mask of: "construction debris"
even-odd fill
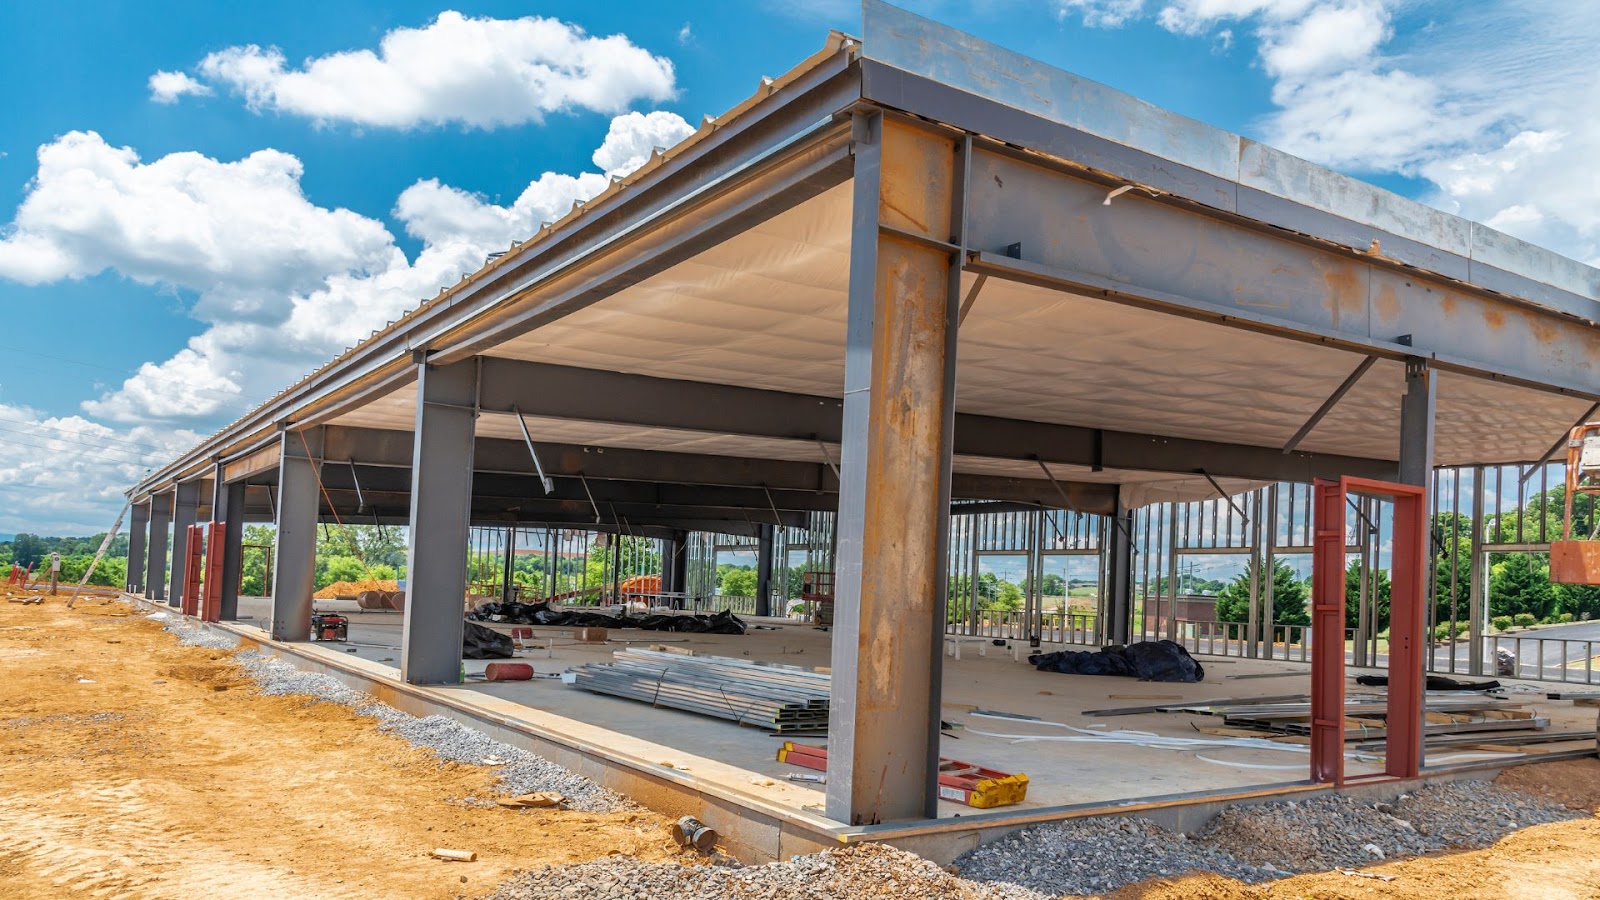
[[[559,807],[565,805],[565,797],[557,792],[549,791],[539,791],[506,798],[500,798],[495,802],[500,806],[510,808],[544,808]]]
[[[1183,646],[1172,640],[1142,641],[1126,646],[1114,646],[1095,651],[1061,651],[1030,656],[1027,660],[1039,670],[1066,674],[1099,675],[1134,677],[1141,681],[1172,682],[1199,682],[1204,680],[1204,670]]]
[[[431,855],[436,858],[443,860],[450,861],[471,862],[476,861],[477,855],[474,851],[470,851],[441,848],[437,848],[432,851]]]
[[[669,831],[675,842],[681,847],[691,847],[702,852],[708,852],[714,849],[718,836],[714,830],[693,816],[685,815],[671,825]]]
[[[725,719],[782,733],[827,729],[831,676],[806,668],[712,656],[695,656],[665,651],[626,649],[615,651],[612,664],[589,664],[573,668],[562,677],[564,682],[582,689]]]

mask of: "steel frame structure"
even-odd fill
[[[1060,507],[1110,517],[1108,579],[1118,622],[1131,607],[1135,577],[1130,498],[1114,484],[1058,478],[1049,465],[1265,482],[1342,478],[1423,483],[1432,469],[1438,371],[1589,401],[1600,400],[1600,273],[1470,223],[1424,208],[870,0],[861,41],[835,34],[818,54],[666,153],[141,481],[131,498],[150,507],[143,576],[147,595],[163,597],[169,522],[181,540],[200,513],[226,523],[222,565],[237,554],[243,520],[264,501],[277,524],[272,637],[306,640],[318,518],[358,510],[366,521],[410,525],[403,673],[408,682],[451,682],[459,676],[459,603],[469,526],[539,524],[652,535],[686,548],[688,531],[760,534],[837,509],[835,671],[827,816],[859,825],[934,814],[941,646],[948,587],[951,498]],[[1341,350],[1407,370],[1397,458],[1309,453],[1296,447],[1209,440],[955,411],[958,336],[964,314],[985,301],[961,290],[964,274]],[[617,295],[849,182],[852,199],[842,392],[799,393],[500,359],[496,347]],[[820,446],[825,460],[508,440],[480,434],[485,419],[514,413]],[[338,420],[405,388],[417,393],[409,431],[350,428]],[[1011,465],[1007,476],[957,471],[956,456]],[[597,482],[614,514],[599,511]],[[1014,474],[1037,463],[1044,478]]]

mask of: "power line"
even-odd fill
[[[79,453],[78,457],[92,459],[115,464],[142,467],[148,471],[154,469],[155,465],[147,461],[140,461],[100,456],[90,453]],[[9,439],[6,443],[13,445],[48,451],[58,451],[58,448],[24,442],[13,439]]]
[[[167,456],[166,452],[158,450],[142,451],[129,448],[114,447],[77,439],[72,437],[48,435],[8,428],[0,426],[0,431],[5,431],[37,438],[48,441],[57,441],[76,444],[111,453],[125,453],[143,459],[165,460]],[[55,449],[47,447],[44,449]]]
[[[97,440],[128,444],[132,446],[146,448],[152,451],[163,453],[168,452],[167,448],[159,446],[136,441],[75,431],[59,426],[50,425],[40,422],[33,422],[24,420],[0,418],[0,423],[23,426],[27,428],[52,430],[74,437],[93,438]]]

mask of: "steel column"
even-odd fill
[[[509,526],[506,530],[506,539],[501,598],[501,602],[508,603],[516,599],[514,583],[516,545],[517,541],[517,529]]]
[[[856,157],[843,420],[830,735],[826,816],[855,825],[935,815],[942,638],[947,585],[949,478],[954,425],[954,353],[959,300],[949,241],[959,238],[958,174],[962,156],[954,142],[873,112],[858,114],[853,123]]]
[[[1132,626],[1134,599],[1133,559],[1134,553],[1133,526],[1133,513],[1124,506],[1119,498],[1116,516],[1111,519],[1106,530],[1108,562],[1107,592],[1109,597],[1108,616],[1100,630],[1101,643],[1121,645],[1130,644]]]
[[[126,592],[133,594],[142,594],[144,590],[147,536],[149,528],[151,502],[133,504],[131,512],[127,565]]]
[[[200,481],[179,482],[175,488],[172,518],[173,535],[172,540],[172,580],[168,597],[169,606],[183,608],[192,598],[184,597],[185,567],[188,557],[188,548],[192,535],[190,528],[196,523],[199,498]]]
[[[688,533],[684,531],[674,531],[664,553],[664,566],[663,589],[669,593],[679,595],[687,593],[688,560]],[[674,599],[675,605],[682,602],[681,596]]]
[[[1401,403],[1399,483],[1428,487],[1433,467],[1435,435],[1436,380],[1426,361],[1419,359],[1409,359],[1406,364],[1406,390]]]
[[[1473,479],[1469,551],[1468,613],[1469,619],[1469,673],[1475,677],[1494,674],[1486,667],[1485,641],[1486,629],[1490,622],[1487,614],[1488,584],[1488,557],[1484,550],[1485,522],[1485,469],[1480,466],[1473,468]]]
[[[759,533],[757,541],[757,578],[754,614],[758,616],[771,616],[771,595],[773,583],[775,526],[763,524],[759,526]]]
[[[242,540],[245,521],[245,509],[247,485],[243,481],[225,485],[225,490],[218,492],[220,514],[214,515],[214,519],[220,516],[223,525],[220,597],[218,617],[225,622],[237,619],[239,590],[242,572]]]
[[[172,515],[173,496],[169,493],[152,496],[150,506],[150,535],[148,543],[147,564],[145,573],[146,599],[161,603],[166,597],[166,590],[170,524]]]
[[[320,427],[303,431],[285,430],[280,437],[280,456],[272,599],[271,637],[280,641],[306,641],[310,635],[310,620],[312,614],[318,516],[320,507],[319,484],[323,436]]]
[[[419,362],[407,567],[408,595],[405,607],[401,665],[402,678],[410,684],[455,684],[460,680],[464,607],[478,379],[477,360],[471,359],[445,367]]]

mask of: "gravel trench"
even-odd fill
[[[491,738],[481,732],[443,716],[416,717],[381,702],[327,675],[302,671],[288,663],[253,650],[238,653],[233,657],[264,694],[277,696],[300,695],[349,707],[358,714],[378,720],[378,729],[400,737],[417,747],[430,750],[443,761],[495,766],[500,790],[509,795],[551,790],[566,797],[566,808],[590,812],[636,811],[639,806],[592,781],[538,755]],[[175,614],[159,612],[150,615],[185,644],[212,649],[233,649],[238,639],[189,622]],[[467,798],[468,802],[492,804],[490,798]]]

